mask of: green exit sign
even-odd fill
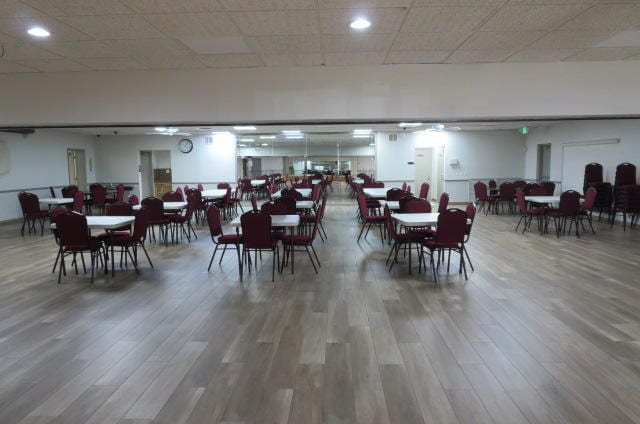
[[[528,127],[525,126],[520,129],[521,134],[525,135],[528,134],[529,130]]]

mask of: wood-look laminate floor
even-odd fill
[[[0,225],[0,424],[120,423],[493,423],[640,423],[640,231],[597,225],[597,235],[555,237],[515,233],[516,216],[478,216],[468,249],[476,269],[465,282],[452,264],[452,273],[440,272],[440,284],[435,288],[429,274],[408,274],[405,260],[388,273],[384,265],[388,249],[373,230],[366,241],[356,244],[355,202],[337,190],[330,197],[325,224],[330,240],[316,245],[323,267],[314,275],[305,256],[297,255],[295,276],[288,269],[271,283],[271,258],[265,254],[262,268],[240,283],[234,253],[206,272],[212,244],[205,227],[198,227],[199,239],[190,244],[149,246],[155,269],[142,260],[140,277],[132,270],[117,270],[115,278],[100,275],[92,286],[88,276],[67,276],[59,286],[51,272],[55,251],[52,235],[18,237],[18,225]]]

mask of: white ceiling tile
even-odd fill
[[[560,61],[578,52],[580,49],[524,49],[511,56],[506,60],[509,62],[555,62]]]
[[[80,58],[76,60],[94,70],[103,70],[107,71],[112,70],[135,70],[146,69],[142,64],[131,58],[125,57],[119,58]]]
[[[189,69],[204,68],[205,64],[200,60],[198,56],[160,56],[158,57],[138,57],[135,59],[149,69]]]
[[[402,27],[402,32],[471,32],[485,19],[494,11],[493,7],[415,7],[410,9]]]
[[[4,50],[4,54],[3,59],[12,60],[19,60],[35,58],[58,58],[60,57],[44,49],[37,46],[33,43],[21,42],[9,42],[3,44]]]
[[[286,35],[319,34],[319,28],[317,12],[314,10],[298,10],[296,11],[272,11],[230,12],[230,14],[242,33],[246,35]]]
[[[36,39],[27,33],[28,29],[35,26],[42,27],[48,30],[51,34],[51,38],[58,40],[83,40],[92,39],[89,35],[77,30],[53,17],[40,16],[42,17],[14,18],[0,18],[0,32],[1,32],[16,38],[33,41],[33,40],[44,41],[41,39]]]
[[[513,51],[507,50],[483,50],[465,51],[459,50],[452,53],[452,54],[446,61],[446,63],[488,63],[501,62],[513,53]]]
[[[239,33],[237,27],[225,13],[189,13],[187,14],[159,14],[143,15],[146,20],[168,37],[177,38],[184,38],[205,37],[221,35],[235,35]]]
[[[0,74],[11,73],[18,73],[37,72],[37,70],[22,65],[15,62],[8,62],[0,59]]]
[[[229,11],[239,11],[262,10],[275,10],[308,9],[315,9],[315,0],[219,0],[225,9]]]
[[[125,0],[126,5],[137,12],[146,13],[187,13],[192,12],[196,13],[203,12],[210,12],[222,10],[221,6],[217,0]]]
[[[393,51],[388,53],[385,63],[390,64],[409,64],[432,63],[442,63],[451,52],[446,51]]]
[[[324,55],[325,59],[325,64],[328,66],[342,66],[365,65],[378,65],[384,63],[385,55],[383,52],[357,52],[353,53],[327,53]]]
[[[519,50],[530,44],[544,35],[545,31],[500,31],[496,32],[492,31],[488,32],[482,31],[478,31],[465,41],[465,43],[458,49],[463,50]]]
[[[323,62],[323,58],[321,53],[308,53],[306,54],[266,54],[262,55],[262,59],[266,65],[271,67],[286,66],[320,66]]]
[[[44,14],[43,12],[33,8],[22,2],[18,0],[2,0],[0,3],[0,17],[24,17],[39,16]]]
[[[186,56],[191,55],[191,51],[180,43],[173,40],[165,39],[137,39],[133,40],[106,40],[105,43],[110,47],[120,52],[122,57],[129,56],[135,58],[160,58],[182,56]]]
[[[203,55],[199,56],[200,60],[208,67],[219,68],[256,67],[262,67],[264,64],[258,55],[252,54],[218,54],[216,55]]]
[[[466,33],[460,33],[441,32],[437,33],[398,33],[392,45],[392,51],[449,51],[457,48],[470,34]]]
[[[43,72],[60,72],[83,71],[87,71],[91,69],[72,60],[61,58],[63,59],[27,59],[17,62],[30,68],[36,69]]]
[[[337,8],[341,9],[346,8],[368,8],[401,7],[410,7],[413,0],[318,0],[319,8]]]
[[[321,52],[321,45],[320,36],[316,35],[296,35],[288,36],[279,35],[275,36],[246,37],[247,42],[254,52],[265,53],[308,53]]]
[[[370,28],[366,30],[366,33],[395,33],[399,30],[407,10],[403,8],[379,8],[377,9],[324,9],[320,11],[320,29],[323,34],[347,34],[355,32],[349,26],[352,21],[359,17],[365,17],[373,23]]]
[[[79,16],[61,17],[59,19],[77,29],[98,39],[135,39],[144,38],[163,37],[162,33],[157,30],[140,16],[136,15],[109,15],[107,16]]]
[[[117,50],[100,41],[90,40],[59,42],[52,40],[49,42],[43,43],[43,45],[47,50],[64,57],[69,58],[95,57],[99,58],[118,57],[122,55]]]
[[[611,61],[622,60],[640,53],[640,48],[634,47],[604,47],[600,48],[595,48],[587,49],[565,59],[565,61]]]
[[[640,25],[640,4],[610,4],[596,5],[565,24],[562,29],[625,29]]]
[[[22,1],[42,11],[51,16],[89,15],[127,14],[133,12],[118,0],[24,0]]]
[[[559,30],[557,31],[552,31],[535,42],[529,47],[539,49],[552,49],[556,48],[563,49],[567,48],[572,49],[578,49],[587,48],[611,37],[616,32],[609,30]]]
[[[252,53],[251,49],[243,37],[239,35],[235,36],[223,36],[197,37],[181,38],[180,41],[195,53],[203,55],[213,54],[246,53]]]
[[[369,34],[357,33],[359,34],[341,35],[323,35],[322,40],[323,52],[361,52],[384,51],[388,50],[393,40],[393,34]]]
[[[506,6],[502,8],[485,23],[480,29],[484,31],[508,31],[531,30],[551,30],[557,28],[589,7],[588,5],[539,5],[535,6]]]

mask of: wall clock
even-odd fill
[[[193,148],[193,144],[191,140],[186,138],[185,138],[181,140],[180,140],[178,144],[179,150],[183,153],[187,153],[191,152]]]

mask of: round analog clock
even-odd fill
[[[186,138],[181,140],[180,140],[178,144],[179,150],[183,153],[187,153],[191,152],[193,148],[193,144],[191,140]]]

